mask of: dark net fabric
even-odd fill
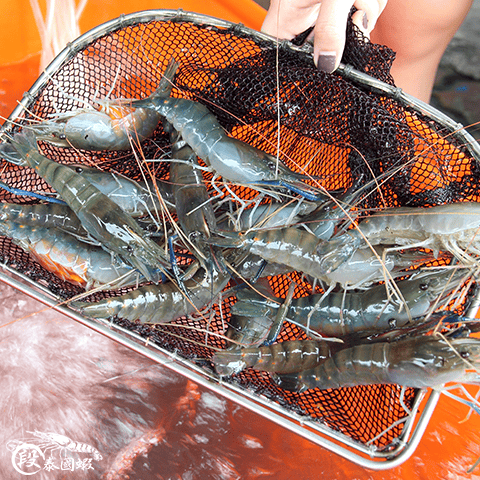
[[[309,55],[256,38],[240,27],[224,28],[184,21],[152,21],[127,26],[109,32],[85,46],[54,72],[44,88],[33,98],[19,122],[25,124],[63,112],[74,110],[102,98],[144,98],[155,90],[170,59],[174,56],[180,63],[172,95],[190,98],[206,105],[230,134],[275,155],[279,136],[280,155],[291,169],[314,175],[326,190],[345,189],[360,177],[365,182],[387,171],[396,172],[380,189],[374,189],[360,207],[368,211],[387,206],[427,206],[465,200],[478,200],[479,183],[477,166],[463,146],[442,131],[442,127],[393,100],[373,94],[336,75],[330,75],[317,71]],[[391,385],[325,390],[310,390],[302,394],[287,392],[276,386],[267,374],[249,369],[237,375],[231,380],[272,399],[287,409],[318,420],[354,439],[381,448],[389,448],[402,431],[403,425],[399,420],[407,415],[400,402],[401,394],[407,407],[411,407],[417,391]],[[209,309],[214,314],[180,319],[168,325],[148,326],[117,319],[119,324],[144,336],[164,347],[211,369],[212,347],[225,348],[225,340],[220,336],[226,331],[235,297],[231,296]],[[116,171],[135,179],[141,178],[140,164],[131,152],[88,152],[42,144],[43,154],[61,163],[82,163]],[[395,54],[386,48],[370,44],[350,24],[344,62],[391,84],[389,70]],[[0,237],[0,254],[3,261],[45,285],[62,300],[83,291],[47,272],[7,238]],[[48,185],[29,169],[15,167],[3,162],[1,180],[13,187],[40,192],[52,191]],[[169,138],[160,125],[154,135],[142,144],[143,158],[162,159],[170,153]],[[285,297],[292,276],[282,275],[269,279],[276,295]],[[305,334],[293,325],[285,323],[279,340],[305,338]],[[168,178],[168,161],[148,164],[157,178]],[[14,195],[1,190],[1,201],[21,203],[38,202],[32,198]],[[300,274],[293,275],[299,284],[294,296],[311,294],[311,286],[302,282]],[[256,193],[240,186],[235,192],[246,199]],[[93,299],[118,293],[97,294]]]

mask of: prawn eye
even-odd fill
[[[423,291],[427,290],[429,287],[428,283],[423,283],[419,285],[419,289]]]
[[[189,236],[192,241],[195,241],[203,238],[205,236],[199,231],[194,231],[190,233]]]
[[[397,323],[396,319],[392,318],[388,320],[389,327],[392,329],[393,329],[397,327]]]
[[[81,173],[83,172],[83,168],[79,166],[78,165],[75,169],[75,170],[77,173]]]
[[[274,171],[276,167],[276,163],[272,161],[271,161],[267,163],[267,167],[271,170]]]
[[[60,140],[66,140],[66,135],[62,133],[63,134],[59,134],[58,137]]]
[[[466,351],[462,351],[461,353],[460,351],[460,356],[465,359],[470,357],[470,352]]]

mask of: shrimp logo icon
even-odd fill
[[[40,432],[36,430],[33,432],[26,432],[32,434],[31,438],[20,440],[12,440],[6,443],[7,449],[12,452],[12,464],[16,471],[23,475],[33,475],[41,470],[51,471],[56,470],[93,470],[94,468],[92,464],[93,460],[101,460],[102,456],[98,450],[89,444],[74,441],[67,436],[51,432]],[[85,458],[80,454],[88,454],[92,457]]]

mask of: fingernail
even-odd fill
[[[336,56],[334,52],[321,52],[317,58],[317,68],[321,71],[328,73],[332,73],[335,69],[336,60]]]
[[[368,27],[368,19],[366,13],[367,12],[363,12],[362,23],[364,29],[366,30]]]

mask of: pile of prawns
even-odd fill
[[[312,187],[308,176],[290,170],[277,158],[228,135],[207,107],[192,100],[170,96],[178,63],[172,60],[155,92],[144,100],[105,100],[98,109],[79,109],[22,128],[0,145],[0,156],[8,162],[32,169],[58,193],[56,197],[37,195],[43,203],[24,205],[4,203],[0,204],[0,234],[8,237],[57,277],[87,290],[132,287],[126,293],[92,302],[75,299],[69,305],[88,317],[107,319],[118,317],[147,324],[169,323],[212,306],[214,299],[232,292],[236,297],[225,334],[226,348],[215,352],[210,362],[220,377],[234,375],[247,368],[270,372],[279,387],[299,392],[314,388],[325,389],[359,385],[391,383],[411,387],[438,387],[447,382],[477,382],[476,366],[480,360],[480,340],[469,336],[478,323],[447,312],[431,314],[440,306],[462,299],[475,274],[480,247],[477,233],[480,226],[480,205],[474,201],[426,208],[387,208],[362,219],[354,206],[376,184],[355,185],[334,197],[323,189]],[[147,177],[138,182],[119,174],[77,164],[59,164],[40,153],[38,141],[86,151],[125,151],[150,138],[161,122],[172,143],[168,181]],[[285,298],[276,297],[267,278],[298,271],[314,287],[311,295],[295,298],[293,281]],[[306,333],[307,340],[277,341],[285,321],[294,324]],[[428,269],[416,268],[446,253],[453,259],[450,265]],[[259,194],[249,201],[238,197],[231,184],[256,190]],[[167,235],[160,219],[166,215],[178,220],[172,222],[175,231]],[[177,262],[178,244],[189,260],[181,265]],[[11,188],[2,182],[2,187],[17,195],[36,195]],[[204,170],[214,174],[207,186]],[[218,177],[224,181],[223,190],[217,187]]]

